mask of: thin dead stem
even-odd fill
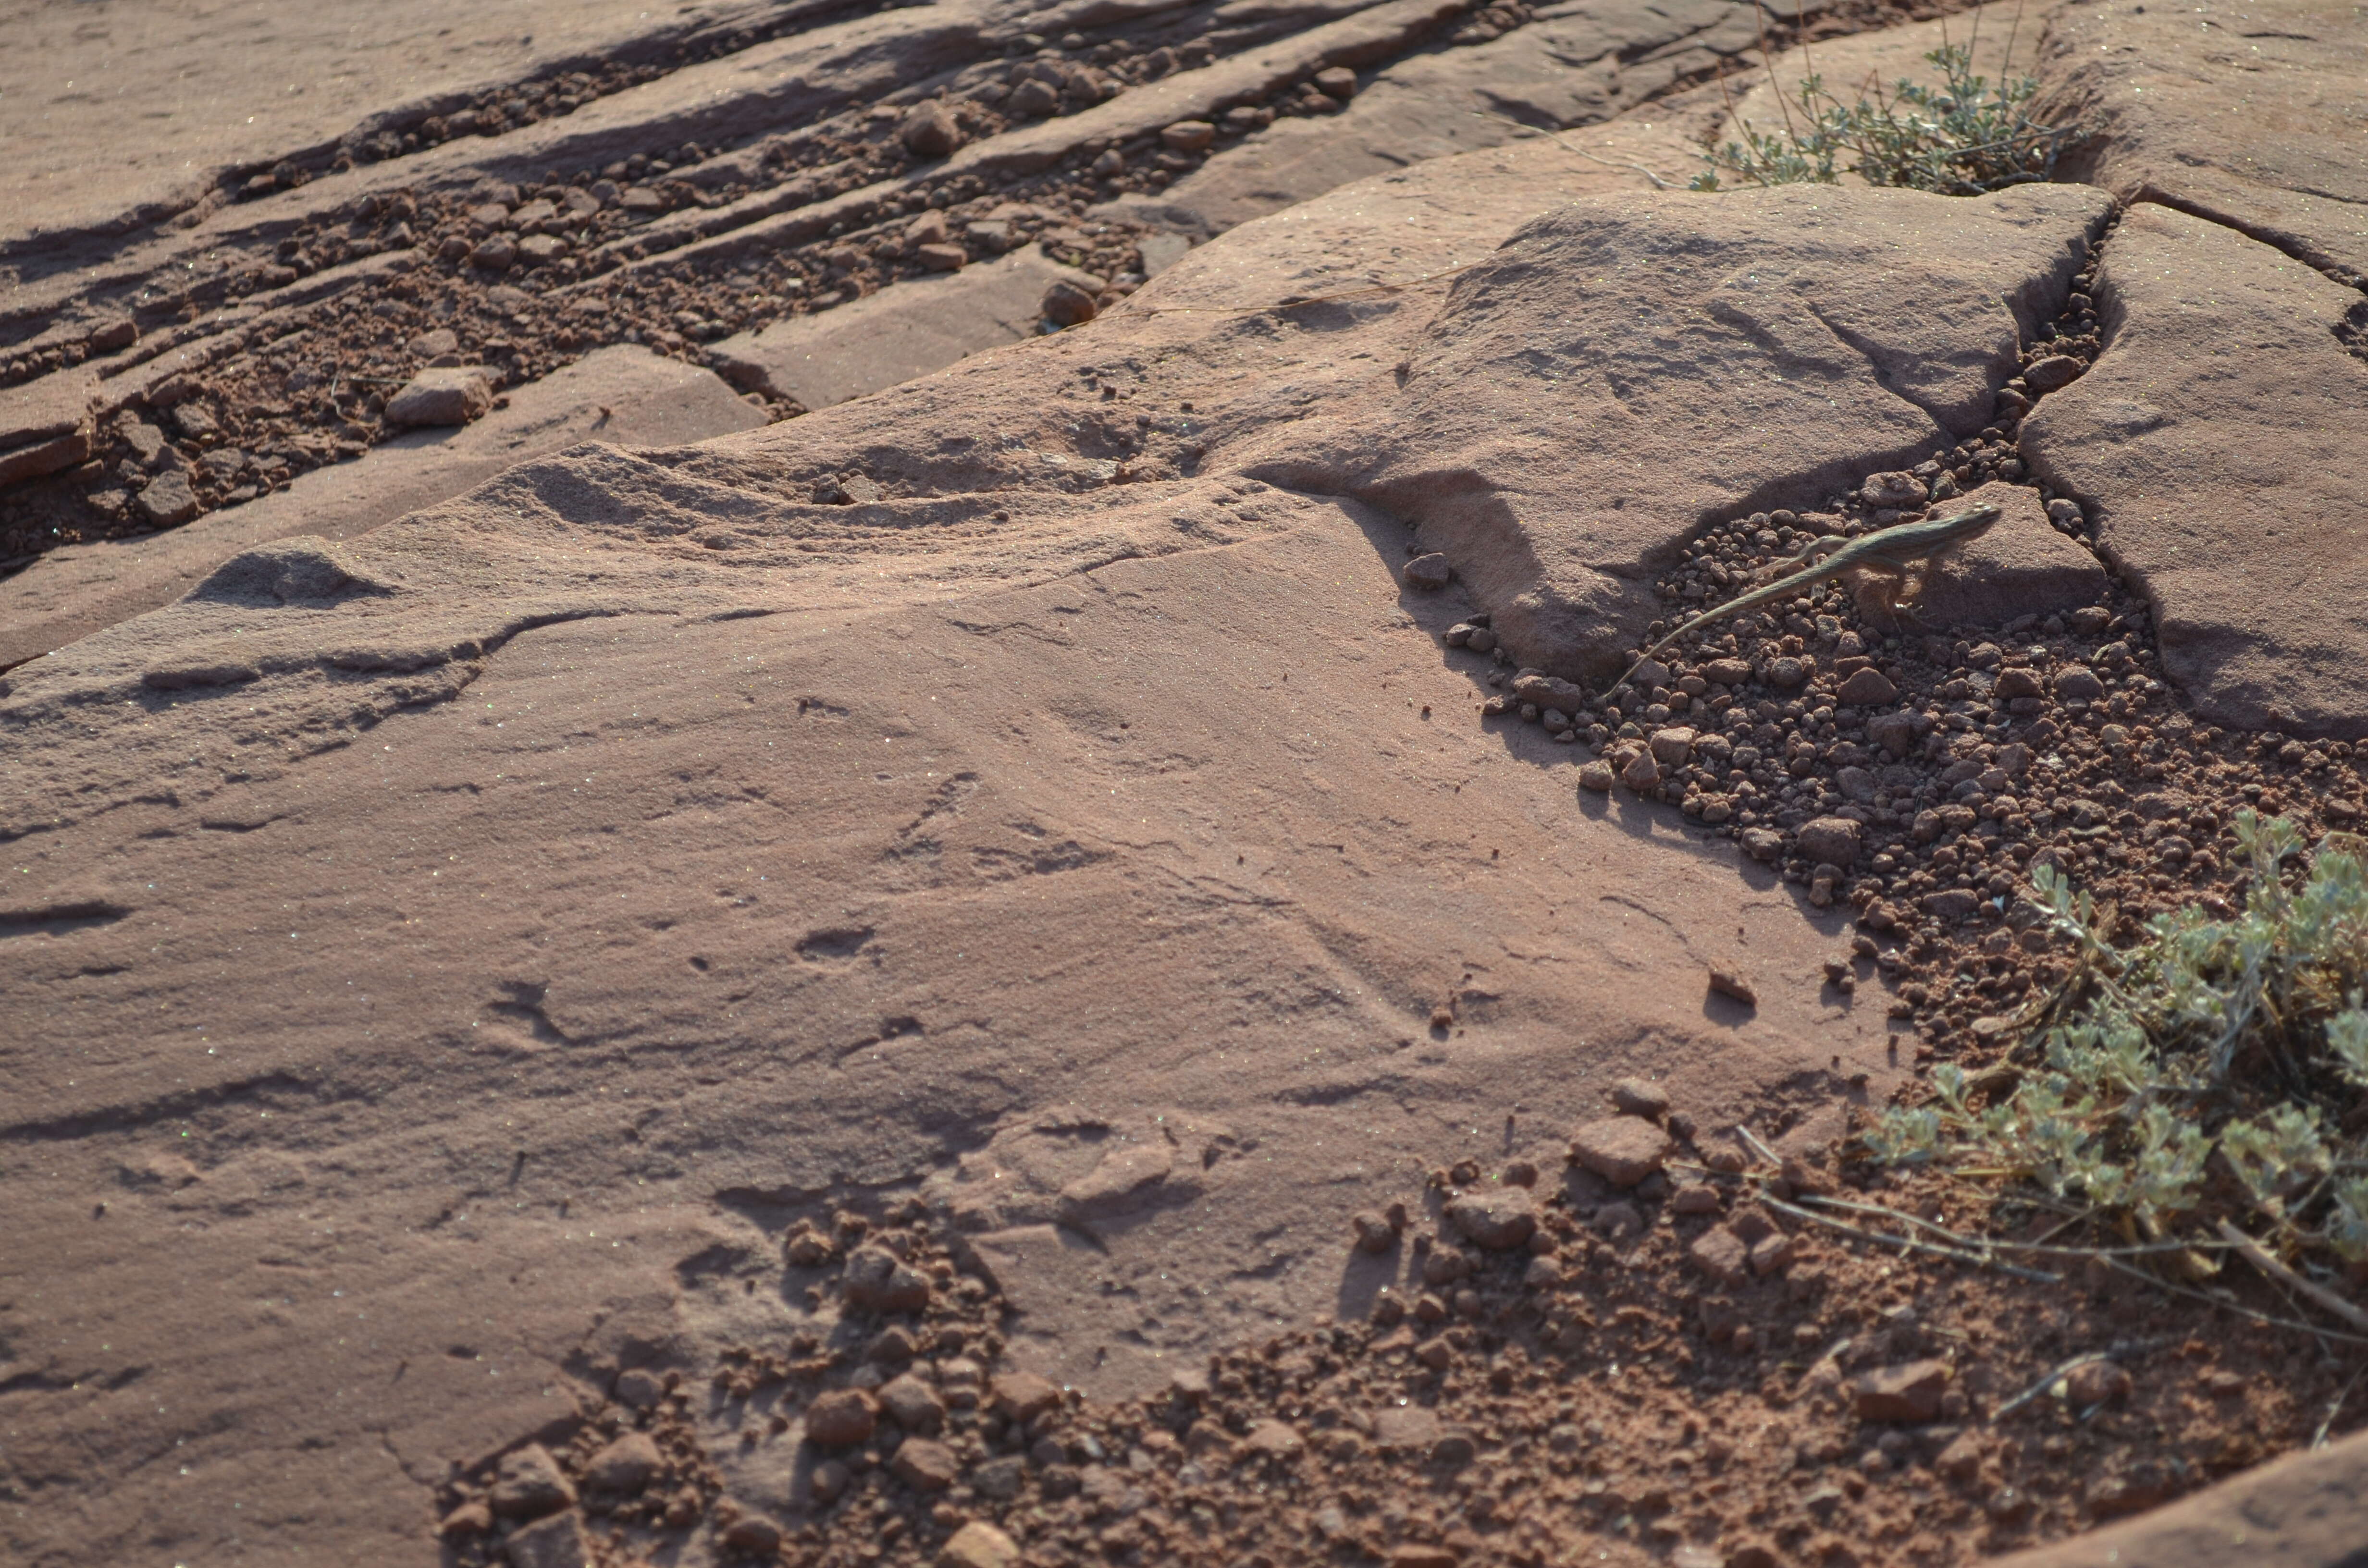
[[[2268,1253],[2257,1241],[2224,1219],[2216,1226],[2225,1242],[2262,1273],[2354,1327],[2368,1332],[2368,1312],[2301,1277]]]
[[[1774,69],[1774,55],[1770,46],[1767,30],[1767,14],[1762,0],[1753,0],[1759,44],[1765,68],[1785,124],[1787,136],[1796,146],[1800,139],[1793,128],[1785,94]]]
[[[2082,1366],[2123,1357],[2140,1355],[2177,1342],[2171,1337],[2158,1337],[2146,1340],[2118,1343],[2100,1350],[2082,1354],[2053,1367],[2038,1381],[2014,1398],[1998,1406],[1989,1417],[1993,1423],[2002,1420],[2043,1395],[2059,1381]]]

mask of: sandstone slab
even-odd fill
[[[2064,174],[2098,184],[2125,201],[2159,203],[2232,228],[2356,287],[2368,277],[2368,165],[2358,152],[2368,119],[2368,41],[2354,14],[2321,0],[2279,0],[2239,6],[2216,1],[2185,7],[2077,5],[2062,6],[2049,29],[2038,73],[2044,88],[2034,109],[2044,118],[2083,121],[2089,133],[2067,153]]]
[[[1998,628],[2027,616],[2045,617],[2098,603],[2110,585],[2107,572],[2089,548],[2057,529],[2049,520],[2035,491],[2027,486],[1993,483],[1935,510],[1953,510],[1978,503],[1998,504],[2002,517],[1986,533],[1951,552],[1925,580],[1921,591],[1907,607],[1916,622],[1933,631],[1955,626]]]
[[[1616,4],[1563,10],[1481,46],[1423,51],[1382,68],[1336,117],[1286,119],[1222,152],[1155,199],[1133,198],[1121,205],[1181,210],[1203,232],[1218,232],[1357,180],[1437,157],[1536,134],[1536,126],[1566,127],[1601,121],[1683,78],[1752,49],[1759,36],[1751,10],[1722,0],[1678,0],[1674,5],[1621,0]],[[1601,157],[1651,168],[1670,184],[1682,186],[1698,165],[1683,135],[1634,123],[1622,126],[1612,149],[1592,142],[1565,155],[1573,165]]]
[[[1430,334],[1395,380],[1333,420],[1310,419],[1273,436],[1253,472],[1355,495],[1418,522],[1423,544],[1447,552],[1517,662],[1590,681],[1615,672],[1659,604],[1638,586],[1705,524],[1761,506],[1815,507],[1848,483],[1984,426],[2024,337],[2063,298],[2108,207],[2099,192],[2032,186],[1967,200],[1907,191],[1788,187],[1710,196],[1684,192],[1573,201],[1530,222],[1453,284]]]
[[[174,530],[151,537],[63,547],[0,585],[0,670],[178,597],[242,550],[293,535],[352,538],[402,514],[460,494],[517,462],[587,440],[635,447],[671,446],[762,425],[766,419],[710,372],[633,347],[606,348],[508,394],[509,405],[459,431],[418,431],[387,441],[355,461],[309,472],[283,491],[188,522],[198,504],[185,479],[168,472],[150,486],[168,485],[154,521]]]
[[[2095,368],[2043,401],[2024,423],[2021,444],[2041,478],[2090,505],[2104,552],[2154,607],[2166,670],[2198,713],[2219,723],[2358,736],[2368,734],[2368,692],[2359,675],[2368,658],[2368,546],[2360,497],[2368,482],[2368,365],[2340,336],[2360,310],[2360,294],[2235,230],[2151,203],[2134,208],[2116,231],[2099,275],[2110,339]]]
[[[1023,339],[1036,333],[1046,291],[1063,282],[1093,294],[1084,273],[1055,262],[1032,244],[988,263],[969,266],[945,277],[911,279],[818,316],[801,317],[722,341],[711,351],[710,361],[733,386],[794,400],[811,410],[828,407],[942,369],[969,355]]]
[[[359,12],[279,5],[229,19],[198,8],[93,21],[68,9],[18,9],[10,17],[11,56],[40,63],[40,86],[0,98],[0,136],[15,152],[0,183],[8,206],[10,238],[115,225],[129,212],[152,222],[195,199],[224,169],[326,143],[406,99],[460,96],[511,73],[522,76],[647,41],[719,36],[779,11],[752,0],[721,0],[688,26],[673,13],[658,20],[585,0],[563,0],[539,8],[531,29],[469,0],[426,0],[421,4]],[[126,105],[132,105],[146,136],[125,136]],[[110,154],[95,162],[90,150],[102,145]]]
[[[2354,1433],[2323,1448],[2290,1454],[2138,1517],[2062,1541],[1996,1560],[1998,1568],[2104,1568],[2142,1563],[2150,1568],[2221,1568],[2237,1549],[2250,1568],[2343,1568],[2358,1560],[2362,1518],[2368,1516],[2368,1435]]]
[[[1020,341],[802,420],[655,452],[578,444],[347,540],[278,540],[215,569],[183,597],[10,672],[0,702],[0,828],[17,847],[0,1012],[40,1020],[31,1037],[0,1031],[12,1126],[44,1150],[17,1182],[11,1222],[43,1240],[0,1257],[9,1301],[103,1300],[104,1315],[42,1317],[10,1416],[12,1462],[86,1478],[77,1506],[6,1518],[7,1553],[85,1561],[170,1538],[186,1555],[319,1556],[321,1496],[391,1543],[373,1561],[432,1562],[421,1475],[570,1418],[586,1356],[669,1369],[741,1311],[796,1314],[800,1299],[741,1294],[741,1258],[768,1267],[780,1241],[715,1196],[907,1187],[959,1213],[1002,1201],[978,1151],[1033,1150],[1032,1212],[973,1244],[1012,1305],[1007,1356],[1098,1393],[1151,1392],[1244,1324],[1336,1311],[1347,1218],[1486,1125],[1486,1157],[1544,1164],[1629,1059],[1571,1040],[1653,1040],[1653,1066],[1708,1110],[1841,1059],[1880,1095],[1900,1082],[1884,1023],[1777,984],[1750,1017],[1708,1021],[1697,989],[1635,978],[1699,973],[1694,931],[1733,932],[1765,974],[1812,974],[1833,941],[1782,898],[1737,901],[1731,866],[1585,816],[1572,800],[1570,747],[1436,720],[1475,700],[1437,639],[1476,609],[1464,585],[1407,594],[1405,518],[1358,498],[1245,471],[1307,445],[1311,417],[1384,390],[1440,315],[1438,291],[1411,290],[1294,320],[1230,307],[1486,256],[1549,202],[1644,183],[1542,144],[1496,148],[1381,178],[1205,244],[1077,334]],[[1210,1124],[1176,1136],[1190,1201],[1130,1213],[1098,1243],[1059,1223],[1060,1193],[1099,1167],[1113,1128],[1181,1094]],[[205,1163],[186,1187],[123,1188],[117,1130],[165,1121]],[[1425,1042],[1445,958],[1497,968],[1449,1051]],[[71,1383],[137,1367],[138,1397],[96,1408]],[[877,499],[820,505],[816,483],[854,473]],[[1513,1084],[1529,1110],[1509,1150],[1492,1131]],[[463,1304],[499,1292],[499,1322],[456,1334]],[[1506,939],[1553,960],[1502,970]],[[1081,383],[1087,357],[1127,398]]]
[[[87,457],[92,408],[99,379],[88,369],[60,371],[0,392],[0,490],[23,480],[57,472]]]

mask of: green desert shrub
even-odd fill
[[[2244,907],[2222,919],[2193,906],[2154,918],[2134,947],[2116,949],[2103,938],[2092,902],[2047,865],[2034,871],[2035,901],[2049,925],[2078,950],[2074,972],[2035,1019],[2020,1081],[2009,1094],[1980,1105],[1965,1073],[1951,1063],[1934,1067],[1930,1103],[1886,1111],[1861,1137],[1867,1151],[1884,1163],[1937,1166],[2029,1182],[2105,1218],[2128,1218],[2154,1235],[2171,1236],[2231,1218],[2295,1251],[2368,1264],[2368,879],[2360,841],[2342,835],[2321,846],[2299,879],[2288,870],[2304,847],[2293,824],[2245,811],[2235,821],[2238,854],[2251,869]]]
[[[1907,187],[1956,196],[1974,196],[2016,184],[2049,180],[2072,128],[2040,125],[2028,112],[2038,87],[2034,78],[2004,76],[1996,84],[1972,71],[1970,49],[1945,45],[1924,56],[1941,71],[1944,85],[1936,88],[1900,78],[1887,96],[1878,84],[1870,84],[1874,97],[1846,104],[1827,89],[1820,75],[1809,74],[1798,85],[1798,115],[1788,112],[1782,131],[1767,133],[1745,123],[1742,142],[1731,142],[1703,154],[1706,166],[1690,188],[1715,192],[1728,180],[1759,185],[1838,182],[1838,165],[1876,186]]]

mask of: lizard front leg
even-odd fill
[[[1860,616],[1871,625],[1887,632],[1900,631],[1904,623],[1900,602],[1905,594],[1907,574],[1904,569],[1883,562],[1869,562],[1853,571],[1853,598]]]

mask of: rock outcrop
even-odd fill
[[[2107,557],[2155,605],[2166,666],[2199,714],[2220,723],[2356,738],[2368,734],[2368,363],[2346,339],[2367,308],[2356,291],[2235,230],[2151,202],[2135,207],[2115,230],[2100,271],[2108,344],[2093,369],[2044,400],[2023,428],[2022,448],[2048,483],[2092,504]]]

